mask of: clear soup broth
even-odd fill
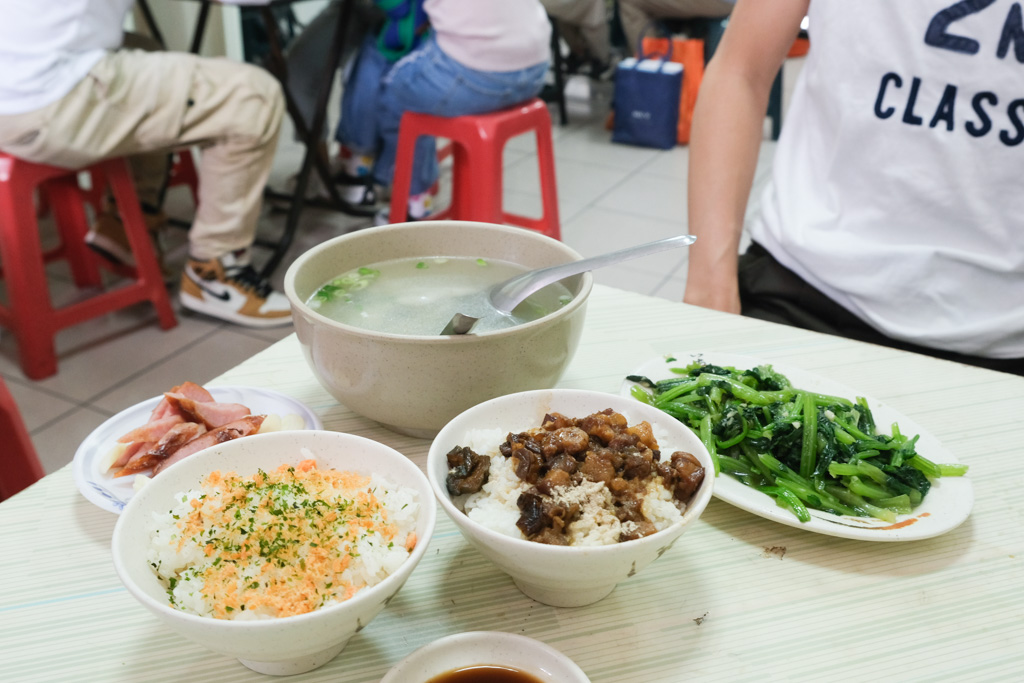
[[[322,315],[347,325],[380,332],[407,335],[438,335],[456,312],[480,318],[473,330],[474,334],[504,329],[543,317],[570,302],[573,296],[566,287],[555,282],[530,296],[508,316],[498,313],[487,301],[489,287],[527,271],[523,266],[505,261],[467,257],[429,257],[396,259],[372,264],[343,273],[324,284],[306,301],[308,305]]]

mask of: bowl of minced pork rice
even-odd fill
[[[131,594],[175,632],[263,674],[288,675],[313,670],[335,658],[355,632],[365,628],[402,586],[425,553],[434,529],[436,515],[432,492],[425,476],[412,461],[388,446],[356,435],[314,430],[268,433],[222,443],[182,460],[150,480],[127,504],[115,526],[112,542],[113,561],[119,576]]]
[[[711,498],[714,475],[713,463],[700,438],[685,425],[657,409],[630,398],[593,391],[554,389],[517,393],[490,400],[464,412],[447,424],[433,441],[428,454],[427,475],[437,500],[471,545],[512,578],[522,593],[543,604],[573,608],[597,602],[612,592],[618,584],[632,577],[665,553],[700,516]],[[684,552],[676,551],[663,561],[678,562],[685,569]],[[674,580],[685,580],[677,571]]]

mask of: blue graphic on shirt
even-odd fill
[[[966,37],[951,34],[946,31],[951,24],[971,14],[979,12],[992,4],[997,0],[962,0],[936,14],[929,23],[925,36],[925,43],[931,46],[950,50],[966,54],[977,54],[980,48],[979,41]]]
[[[956,108],[959,85],[946,84],[939,99],[919,102],[923,81],[921,77],[888,72],[881,77],[874,105],[874,114],[878,119],[886,120],[901,112],[899,119],[903,124],[955,132],[959,125],[970,137],[981,138],[995,132],[999,141],[1006,146],[1016,146],[1024,142],[1024,97],[1013,98],[1000,109],[1000,95],[989,91],[979,91],[970,96],[970,111],[958,113]],[[973,37],[951,32],[956,22],[991,7],[997,0],[961,0],[939,11],[931,18],[924,35],[925,45],[967,56],[982,54],[986,46]],[[1006,16],[994,54],[999,60],[1014,59],[1024,65],[1024,12],[1019,2],[1013,2]]]

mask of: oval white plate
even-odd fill
[[[909,541],[934,537],[956,528],[969,516],[974,500],[971,481],[966,477],[946,477],[935,480],[923,502],[908,515],[900,515],[894,524],[872,518],[841,516],[809,509],[812,519],[803,524],[787,509],[779,507],[771,497],[743,484],[730,476],[723,474],[716,478],[713,493],[715,497],[756,515],[797,528],[838,537],[874,541]],[[787,377],[794,387],[851,399],[864,395],[881,430],[896,421],[902,433],[909,436],[921,435],[915,449],[934,463],[954,463],[958,462],[940,442],[910,419],[876,400],[844,385],[795,367],[770,362],[774,369]],[[660,357],[647,362],[629,374],[645,376],[654,381],[680,376],[670,371],[672,367],[682,368],[699,358],[707,363],[744,369],[766,364],[763,360],[736,354],[708,352],[687,352],[672,356],[673,362]],[[620,393],[629,395],[634,382],[624,380]]]
[[[101,508],[119,514],[133,494],[133,475],[117,478],[100,469],[103,456],[113,448],[117,440],[129,431],[146,423],[150,414],[162,398],[162,394],[130,407],[111,417],[98,427],[82,442],[77,450],[72,463],[74,482],[83,496]],[[250,408],[252,414],[276,414],[280,415],[297,414],[305,418],[305,429],[322,429],[322,424],[318,416],[302,402],[273,390],[254,387],[236,386],[217,386],[207,388],[217,401],[243,404]]]
[[[554,648],[540,641],[521,635],[495,631],[491,632],[480,631],[449,635],[422,647],[410,654],[391,669],[380,683],[418,683],[457,669],[475,665],[486,665],[512,667],[528,673],[544,683],[589,683],[589,678],[570,658]]]

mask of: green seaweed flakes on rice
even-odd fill
[[[146,558],[166,587],[169,603],[184,612],[221,619],[262,619],[297,615],[346,600],[362,589],[379,583],[407,560],[416,543],[415,525],[420,503],[415,489],[396,486],[378,475],[366,476],[351,472],[318,469],[311,458],[293,466],[283,465],[276,470],[243,477],[233,473],[211,472],[198,487],[177,495],[166,513],[154,513],[150,530],[151,544]]]

